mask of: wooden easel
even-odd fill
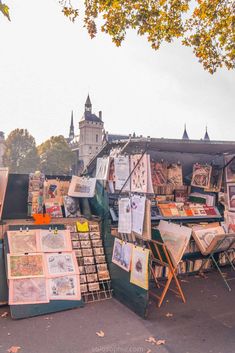
[[[181,297],[184,304],[186,301],[185,297],[178,279],[177,276],[177,267],[174,266],[168,252],[166,245],[162,242],[154,240],[149,240],[151,241],[147,241],[147,245],[150,251],[150,269],[154,279],[155,283],[158,288],[163,287],[164,289],[159,297],[154,291],[149,291],[150,294],[158,299],[158,303],[156,304],[160,307],[166,295],[168,290],[170,290]],[[169,270],[167,277],[167,280],[165,284],[159,282],[155,275],[154,266],[156,264],[168,268]],[[169,288],[171,283],[174,278],[177,290]]]

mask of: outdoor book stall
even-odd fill
[[[218,279],[226,290],[231,290],[229,279],[224,276],[221,267],[228,264],[234,271],[235,217],[234,218],[235,176],[235,144],[231,142],[201,141],[134,138],[127,141],[117,141],[106,145],[90,163],[86,172],[100,181],[95,204],[91,205],[93,212],[101,217],[103,226],[104,242],[114,296],[142,317],[147,317],[150,294],[156,298],[156,306],[163,305],[169,289],[177,290],[176,306],[180,300],[187,301],[177,277],[183,274],[191,274],[212,269],[218,269]],[[174,281],[177,286],[172,286]]]

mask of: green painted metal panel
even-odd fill
[[[3,242],[4,241],[0,240],[0,280],[0,305],[4,305],[7,303],[8,299],[8,292],[6,276],[5,266],[3,248]]]

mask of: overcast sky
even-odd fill
[[[129,134],[134,132],[139,135],[155,137],[181,138],[185,122],[191,139],[199,139],[204,136],[206,124],[212,140],[235,140],[235,121],[234,117],[235,95],[235,72],[223,70],[212,76],[204,70],[194,57],[190,49],[174,44],[165,45],[157,52],[153,51],[145,38],[137,36],[134,32],[129,34],[122,48],[116,48],[107,34],[99,34],[96,39],[91,40],[79,21],[74,24],[64,17],[56,0],[26,0],[14,1],[6,0],[11,9],[12,22],[0,15],[1,52],[0,59],[0,128],[6,135],[15,128],[27,128],[38,144],[53,135],[62,134],[67,137],[69,132],[71,110],[74,110],[75,132],[78,133],[78,123],[82,116],[86,97],[89,91],[95,114],[102,109],[105,128],[109,133]]]

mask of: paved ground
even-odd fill
[[[114,299],[87,305],[83,308],[57,313],[52,315],[20,320],[12,320],[9,316],[5,318],[0,317],[0,353],[6,353],[11,346],[21,346],[19,353],[131,353],[152,353],[156,352],[163,353],[235,353],[235,281],[230,282],[233,290],[229,293],[217,273],[209,273],[207,278],[186,277],[182,284],[187,298],[187,304],[182,304],[179,299],[170,294],[166,303],[158,310],[153,302],[150,307],[148,320],[143,320]],[[165,345],[158,346],[144,340],[153,337],[157,340],[165,340]],[[102,338],[97,336],[96,332],[101,330],[106,335]],[[8,307],[1,307],[0,314],[8,310]],[[168,313],[174,315],[169,317]]]

